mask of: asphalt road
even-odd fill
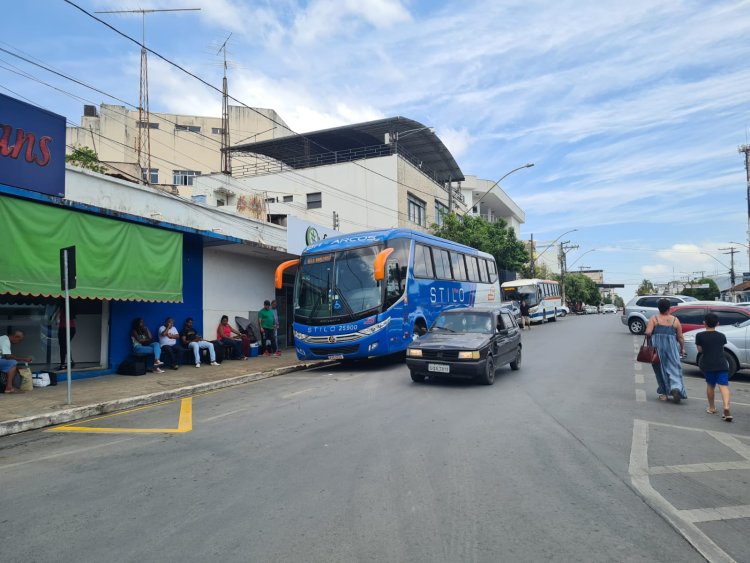
[[[299,372],[192,398],[192,430],[181,434],[158,431],[178,427],[180,401],[82,423],[103,433],[30,432],[0,439],[0,561],[119,561],[490,562],[503,561],[704,561],[694,544],[706,535],[711,560],[748,560],[748,519],[720,519],[691,527],[680,520],[723,494],[739,505],[750,505],[746,483],[726,480],[732,470],[686,483],[663,467],[719,460],[724,452],[693,428],[750,435],[741,406],[735,409],[736,422],[729,425],[705,414],[704,385],[695,375],[687,376],[691,399],[678,405],[656,401],[654,377],[633,364],[635,339],[614,315],[567,318],[524,332],[524,362],[519,372],[502,367],[492,387],[444,381],[413,384],[403,362],[374,362]],[[658,476],[632,469],[640,463],[660,466]],[[651,446],[639,454],[636,445],[648,429]],[[741,400],[747,378],[732,391]]]

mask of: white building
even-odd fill
[[[471,202],[471,214],[480,216],[490,222],[502,220],[510,227],[514,229],[516,236],[520,238],[520,227],[525,221],[525,213],[507,194],[495,181],[481,179],[468,175],[461,184],[461,192],[467,202]]]
[[[452,210],[463,215],[467,210],[465,198],[457,184],[465,179],[463,174],[450,152],[430,128],[408,118],[396,117],[232,147],[234,154],[243,157],[258,157],[258,164],[234,171],[252,191],[265,193],[269,214],[273,221],[284,224],[289,215],[347,232],[394,227],[405,227],[426,230],[434,223],[439,223],[441,214]]]

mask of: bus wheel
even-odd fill
[[[412,334],[412,341],[416,340],[427,332],[426,326],[421,319],[415,322]]]
[[[557,318],[557,309],[555,309],[553,317],[549,319],[549,322],[556,322]]]
[[[492,356],[488,356],[486,362],[485,368],[485,372],[480,378],[480,383],[487,385],[493,385],[495,378],[495,368],[494,359]]]
[[[418,383],[424,383],[426,376],[423,374],[412,371],[411,372],[411,378],[413,382]]]

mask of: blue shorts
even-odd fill
[[[17,365],[17,361],[13,359],[7,359],[0,357],[0,372],[6,372]]]
[[[705,371],[705,377],[707,384],[711,386],[720,385],[728,386],[728,371]]]

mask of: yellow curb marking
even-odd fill
[[[139,433],[143,434],[160,433],[186,433],[192,431],[192,397],[182,398],[178,424],[178,428],[157,428],[153,429],[131,428],[99,427],[91,427],[79,426],[75,424],[60,426],[47,430],[49,432],[73,432],[96,433]],[[94,418],[87,421],[97,420],[130,413],[152,407],[157,405],[152,405]],[[162,405],[167,403],[159,403],[158,405]]]

